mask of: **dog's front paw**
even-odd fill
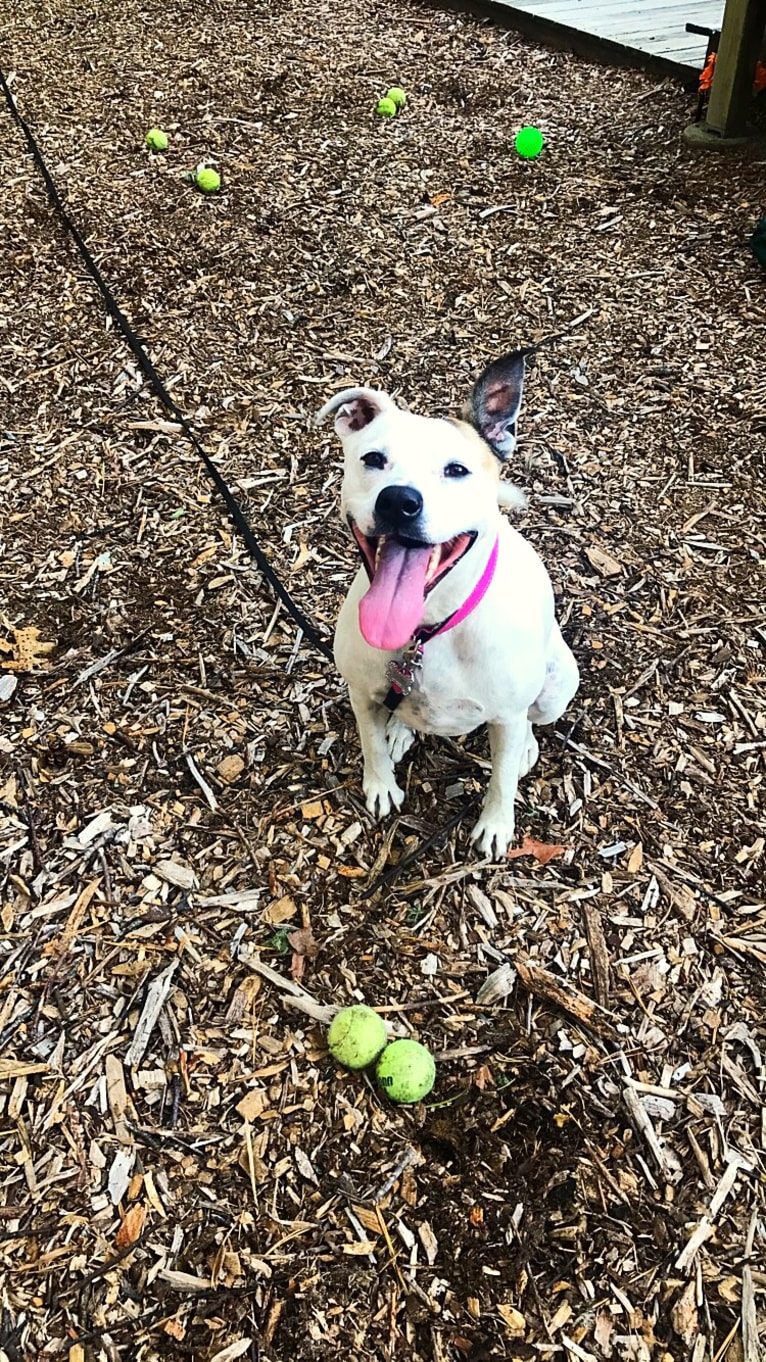
[[[386,736],[388,748],[393,763],[396,764],[410,748],[415,738],[415,732],[393,714],[387,723]]]
[[[392,808],[399,809],[404,799],[404,792],[397,783],[392,770],[389,776],[365,776],[363,782],[363,789],[368,811],[379,821],[391,814]]]
[[[483,855],[496,859],[504,857],[514,838],[515,821],[513,805],[508,810],[506,807],[484,807],[481,815],[472,832],[472,840]]]

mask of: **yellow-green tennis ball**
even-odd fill
[[[398,111],[406,106],[407,99],[406,92],[400,87],[393,87],[388,90],[385,98],[391,101],[395,106]]]
[[[218,191],[221,186],[221,179],[218,173],[214,169],[206,168],[197,172],[195,179],[196,186],[204,193],[213,193]]]
[[[387,117],[395,117],[397,112],[397,107],[393,100],[387,97],[383,97],[379,101],[376,108],[376,112],[380,115]]]
[[[167,150],[169,144],[169,140],[167,134],[159,128],[155,128],[150,129],[146,135],[145,141],[147,146],[151,151],[160,152]]]
[[[526,126],[519,130],[516,136],[514,144],[517,152],[523,159],[534,159],[541,151],[544,144],[544,138],[539,129],[530,126]]]
[[[328,1034],[328,1044],[331,1055],[340,1064],[349,1069],[360,1070],[374,1063],[386,1045],[387,1032],[385,1023],[378,1013],[364,1005],[352,1005],[339,1011],[331,1023]]]
[[[392,1101],[400,1103],[413,1103],[419,1101],[431,1091],[435,1081],[436,1069],[433,1057],[427,1049],[418,1042],[408,1039],[395,1040],[385,1048],[376,1067],[376,1075],[379,1085]]]

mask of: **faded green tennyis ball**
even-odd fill
[[[204,193],[214,193],[221,189],[221,179],[219,174],[214,170],[210,168],[206,168],[197,172],[195,179],[196,186]]]
[[[400,1103],[413,1103],[419,1101],[429,1093],[434,1085],[436,1073],[435,1061],[425,1046],[413,1040],[402,1039],[394,1041],[385,1048],[376,1067],[376,1075],[379,1085],[392,1101]]]
[[[405,91],[400,87],[391,87],[387,92],[385,98],[391,101],[395,106],[397,110],[404,108],[407,102],[407,96]]]
[[[340,1064],[349,1069],[360,1070],[374,1063],[386,1045],[387,1033],[385,1022],[373,1009],[365,1005],[351,1005],[338,1012],[331,1023],[328,1034],[328,1044],[331,1055]]]
[[[392,117],[396,116],[397,110],[396,104],[388,96],[380,99],[375,110],[379,115],[387,117]]]
[[[167,134],[160,128],[152,127],[146,135],[145,142],[150,150],[156,152],[162,152],[168,149],[169,141]]]

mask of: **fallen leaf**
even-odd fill
[[[317,956],[319,948],[312,931],[311,927],[305,927],[288,933],[287,940],[293,951],[290,969],[291,975],[297,982],[303,977],[306,959],[313,959]]]
[[[514,859],[531,854],[543,866],[557,857],[564,855],[567,849],[564,845],[542,843],[526,835],[523,839],[521,847],[515,848],[507,853],[507,859]]]
[[[136,1203],[129,1208],[122,1221],[116,1236],[116,1248],[122,1249],[136,1243],[143,1230],[147,1214],[146,1207],[140,1203]]]
[[[315,958],[319,950],[319,946],[314,937],[310,926],[289,932],[287,939],[294,952],[309,958]]]

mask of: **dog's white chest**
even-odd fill
[[[456,737],[468,733],[485,721],[487,717],[483,705],[477,701],[468,697],[453,694],[447,695],[417,688],[396,709],[397,718],[415,730],[436,735]]]
[[[457,736],[467,733],[491,717],[477,677],[454,654],[452,649],[435,640],[425,646],[421,664],[415,674],[414,683],[395,710],[398,719],[417,731],[444,736]]]

